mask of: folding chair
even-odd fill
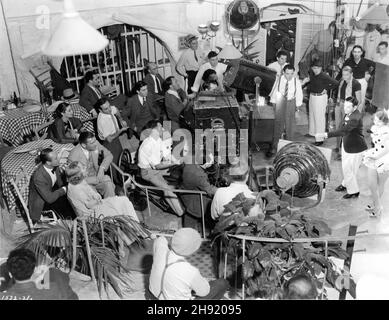
[[[47,122],[46,122],[39,126],[35,128],[34,132],[35,134],[36,140],[43,140],[47,138],[48,134],[48,129],[54,122],[54,120],[52,120]]]
[[[50,65],[46,64],[44,64],[40,66],[35,66],[30,69],[30,74],[34,77],[35,81],[35,85],[36,85],[40,92],[40,101],[42,104],[46,102],[50,105],[52,104],[53,96],[52,98],[53,90],[53,89],[51,77],[50,73],[51,69]]]
[[[28,179],[29,176],[26,171],[24,167],[21,167],[21,172],[17,175],[15,179],[11,178],[10,181],[13,186],[18,197],[20,201],[27,218],[27,225],[30,233],[34,233],[34,226],[30,217],[30,213],[27,205],[25,201],[24,202],[23,194],[25,191],[29,186],[28,184],[24,184],[23,186],[19,187],[19,182],[25,179]],[[51,218],[42,216],[42,221],[45,222],[54,222],[58,221],[58,219],[54,211],[53,210],[49,210],[47,211],[42,211],[42,215],[47,214],[51,214],[52,216]]]

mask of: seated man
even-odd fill
[[[41,163],[33,173],[30,180],[28,206],[32,223],[34,224],[40,221],[42,211],[47,210],[54,210],[60,217],[74,219],[76,216],[66,197],[67,187],[65,186],[59,166],[58,154],[50,148],[47,148],[42,150],[39,156]]]
[[[174,233],[170,246],[165,237],[159,237],[154,241],[153,256],[153,262],[150,276],[149,287],[149,298],[163,300],[192,300],[192,290],[195,294],[195,299],[201,299],[218,300],[222,298],[229,287],[228,282],[224,279],[220,279],[209,282],[201,275],[199,270],[188,262],[187,258],[193,255],[201,246],[201,236],[196,230],[189,228],[182,228]]]
[[[244,193],[245,197],[251,198],[255,198],[255,196],[248,186],[247,183],[249,176],[249,168],[247,162],[242,160],[237,164],[232,166],[229,170],[229,176],[232,181],[229,187],[219,188],[216,192],[213,199],[211,207],[211,215],[214,220],[216,220],[223,214],[225,205],[232,201],[233,198],[240,193]]]
[[[149,62],[145,69],[145,78],[142,80],[147,84],[148,92],[152,98],[154,106],[160,117],[164,115],[163,107],[163,88],[162,88],[164,80],[162,76],[158,72],[158,68],[157,63]]]
[[[183,169],[182,181],[181,188],[187,190],[193,190],[202,191],[206,192],[206,195],[203,195],[203,211],[205,215],[205,221],[209,217],[209,213],[207,214],[209,208],[213,197],[217,190],[217,187],[211,184],[208,178],[207,172],[205,170],[210,167],[213,163],[213,158],[212,154],[211,154],[208,162],[201,165],[193,163],[191,157],[188,157],[184,159],[185,165]],[[181,193],[180,196],[186,208],[186,212],[193,216],[197,218],[201,218],[201,203],[199,194],[189,194]],[[188,219],[185,215],[185,226],[189,226],[186,223]]]
[[[187,104],[188,100],[185,91],[181,89],[176,78],[170,75],[163,84],[164,89],[166,93],[165,94],[165,102],[166,110],[168,118],[171,122],[171,132],[174,133],[174,131],[180,127],[179,122],[180,124],[180,114],[185,108]]]
[[[78,295],[71,289],[69,275],[57,269],[51,268],[46,271],[43,275],[37,275],[36,271],[37,271],[36,259],[34,253],[27,249],[15,249],[9,254],[6,266],[11,276],[14,283],[4,292],[0,294],[0,300],[78,300]],[[41,282],[43,277],[43,285]]]
[[[100,90],[101,86],[101,78],[98,69],[92,69],[85,72],[84,79],[85,85],[81,93],[79,104],[87,110],[93,116],[97,116],[97,112],[95,108],[95,103],[96,105],[97,100],[105,96]],[[120,94],[111,100],[114,105],[120,110],[124,110],[127,103],[127,96]]]
[[[120,136],[124,134],[128,130],[127,124],[121,117],[120,113],[116,107],[111,105],[107,98],[103,97],[97,101],[96,108],[100,111],[98,115],[97,122],[97,126],[99,138],[103,141],[103,145],[109,150],[110,150],[113,156],[113,163],[119,165],[119,159],[123,149],[120,139]],[[118,173],[115,177],[115,183],[119,184],[121,179]],[[121,124],[122,128],[120,128],[119,123]]]
[[[93,186],[104,198],[113,197],[115,196],[115,187],[108,175],[105,175],[105,171],[107,171],[113,159],[113,156],[111,152],[97,141],[93,133],[87,132],[81,132],[79,139],[79,144],[71,150],[68,159],[68,163],[77,161],[83,164],[87,169],[87,173],[88,177],[86,179],[87,183]],[[101,160],[101,164],[99,164],[99,160]]]
[[[176,164],[166,160],[164,156],[166,147],[161,138],[163,131],[161,123],[157,120],[153,120],[148,123],[147,127],[152,130],[151,131],[148,137],[143,140],[138,152],[138,165],[141,169],[141,177],[145,180],[150,182],[158,187],[169,189],[175,189],[167,183],[163,176],[168,174],[166,170],[176,165]],[[184,212],[182,207],[177,197],[173,192],[165,191],[166,200],[171,207],[178,216],[182,216]]]
[[[151,120],[159,118],[159,115],[153,104],[153,99],[148,93],[147,85],[144,81],[140,81],[135,84],[134,89],[134,95],[128,99],[127,106],[123,113],[123,117],[127,122],[129,127],[140,135],[145,125]]]
[[[286,284],[284,288],[283,299],[286,300],[315,300],[318,294],[316,286],[312,278],[307,274],[297,274],[289,280]]]

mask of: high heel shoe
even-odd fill
[[[369,211],[369,217],[374,218],[379,218],[381,216],[383,209],[382,207],[378,208],[371,208],[373,209]]]

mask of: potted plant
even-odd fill
[[[111,286],[118,296],[122,298],[122,288],[126,289],[131,284],[127,283],[123,272],[129,272],[121,260],[121,253],[120,242],[129,245],[134,242],[140,243],[143,239],[147,238],[151,235],[147,230],[138,223],[127,216],[115,216],[102,218],[89,217],[85,222],[91,253],[92,262],[96,279],[97,287],[100,297],[102,296],[103,287],[108,296],[108,287]],[[48,258],[53,261],[56,266],[64,267],[70,270],[73,262],[73,250],[72,241],[73,230],[71,221],[63,220],[59,220],[54,224],[44,224],[33,233],[25,235],[19,239],[18,247],[23,247],[32,250],[36,255],[38,262],[44,261]],[[86,275],[91,275],[90,269],[87,257],[86,242],[85,236],[81,221],[77,219],[77,250],[75,270]]]
[[[225,206],[225,216],[221,217],[215,228],[214,239],[220,239],[229,254],[238,257],[238,261],[242,274],[241,280],[245,285],[245,294],[249,297],[255,297],[269,299],[279,295],[285,282],[296,274],[301,273],[307,273],[312,277],[321,293],[319,297],[323,299],[327,299],[327,291],[324,285],[326,283],[339,291],[343,289],[336,280],[342,275],[330,257],[334,257],[343,260],[348,258],[348,254],[344,250],[340,241],[328,241],[327,254],[325,243],[321,241],[291,242],[292,239],[319,238],[329,235],[331,231],[327,224],[320,220],[311,218],[300,212],[285,214],[285,208],[282,209],[283,203],[278,200],[278,196],[272,191],[267,190],[264,192],[260,192],[255,199],[248,199],[242,193],[236,196],[230,203]],[[282,242],[246,241],[244,259],[243,255],[242,240],[232,237],[234,235],[242,235],[262,238],[274,238],[286,240]],[[355,299],[355,284],[351,277],[348,290]],[[277,209],[269,215],[268,209]],[[284,209],[284,215],[280,213]]]

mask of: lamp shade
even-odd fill
[[[389,23],[389,5],[379,5],[379,3],[376,3],[376,4],[367,9],[364,13],[357,17],[356,20],[359,21],[366,23],[375,24],[385,24]]]
[[[43,46],[42,51],[46,56],[65,56],[83,54],[89,54],[98,52],[104,49],[108,44],[108,40],[99,32],[82,19],[79,13],[75,11],[73,4],[71,0],[65,0],[65,11],[58,25],[50,37],[48,42]]]
[[[218,55],[219,58],[222,59],[230,60],[233,59],[239,59],[243,56],[241,52],[231,43],[227,43],[225,46]]]

